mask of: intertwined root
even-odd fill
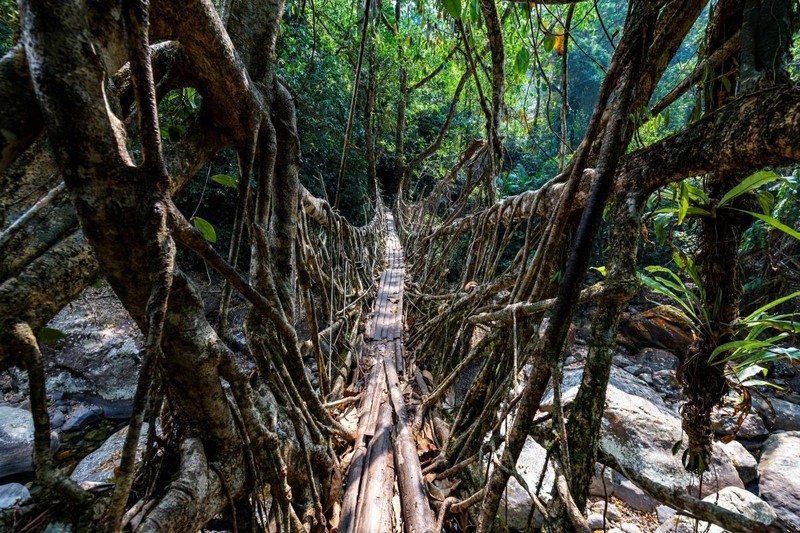
[[[687,471],[701,474],[707,470],[711,460],[713,447],[713,432],[711,428],[711,414],[713,409],[722,399],[729,389],[722,365],[710,365],[705,351],[698,348],[692,351],[678,373],[678,378],[688,399],[681,411],[682,427],[688,438],[688,446],[682,458],[683,464]]]

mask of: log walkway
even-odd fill
[[[393,216],[388,214],[387,251],[388,266],[382,273],[371,319],[367,327],[366,342],[359,362],[360,368],[365,369],[372,365],[366,378],[366,385],[359,407],[359,416],[356,444],[348,472],[339,528],[340,533],[357,533],[402,531],[406,533],[434,533],[434,520],[423,481],[416,445],[410,430],[411,424],[401,389],[401,379],[405,382],[407,366],[404,357],[403,338],[403,291],[405,271],[403,253],[394,225]],[[401,512],[396,512],[394,497],[397,488]]]

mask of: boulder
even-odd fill
[[[677,370],[679,363],[677,356],[666,350],[648,347],[639,351],[632,359],[637,364],[649,369],[653,372],[664,370]]]
[[[8,484],[0,485],[0,510],[14,507],[26,502],[31,497],[29,491],[24,485],[17,483],[10,483]]]
[[[52,429],[57,429],[63,426],[65,422],[65,415],[61,410],[57,409],[52,409],[49,413],[50,416],[51,426]]]
[[[782,359],[778,359],[769,363],[768,377],[773,378],[780,378],[789,379],[797,376],[800,372],[796,366],[790,360]]]
[[[604,530],[608,528],[611,522],[611,518],[604,519],[604,515],[597,513],[591,513],[587,518],[588,527],[591,531],[600,530]]]
[[[673,370],[660,370],[654,372],[652,375],[652,387],[664,397],[673,400],[680,398],[682,395],[682,390],[676,379],[676,372]]]
[[[743,483],[746,485],[757,478],[758,474],[758,465],[753,455],[738,441],[734,440],[727,443],[720,443],[720,448],[724,454],[728,457],[731,462],[736,469]]]
[[[80,484],[89,484],[107,482],[113,479],[115,467],[119,467],[122,450],[127,432],[129,427],[125,427],[108,438],[101,447],[88,455],[77,465],[70,476],[72,480]],[[146,443],[148,424],[143,423],[138,443],[136,461],[140,459]]]
[[[129,418],[140,362],[140,348],[144,342],[138,328],[110,290],[90,287],[77,299],[53,318],[47,326],[61,331],[67,336],[55,344],[42,346],[45,363],[47,391],[60,391],[65,397],[97,405],[103,408],[107,418]],[[91,303],[102,298],[102,305]]]
[[[674,444],[683,438],[680,419],[675,412],[667,408],[660,396],[642,381],[621,369],[612,366],[606,397],[606,406],[602,423],[600,446],[603,452],[613,456],[625,471],[637,472],[660,484],[676,489],[690,491],[696,495],[698,485],[696,477],[686,472],[678,455],[671,454]],[[745,487],[730,459],[715,443],[709,479],[713,476],[714,483],[703,483],[703,496],[726,486]],[[583,370],[564,371],[562,393],[565,403],[571,402],[576,396]],[[540,409],[547,412],[552,408],[553,393],[551,389],[544,397]],[[623,500],[615,486],[613,493]],[[655,505],[647,505],[649,512],[655,509]],[[656,373],[673,372],[665,370]]]
[[[658,501],[653,498],[625,477],[615,472],[613,489],[615,497],[624,502],[628,506],[641,512],[650,513],[654,511],[658,505]]]
[[[62,427],[62,431],[67,432],[72,432],[77,431],[97,422],[98,422],[102,419],[103,409],[93,405],[87,406],[83,405],[79,405],[71,414]]]
[[[33,418],[30,412],[22,409],[0,405],[0,478],[15,474],[33,471],[32,452],[33,454],[34,430]],[[59,438],[55,433],[51,433],[51,453],[55,453],[59,446]]]
[[[676,515],[677,511],[669,506],[663,505],[659,505],[656,510],[657,519],[660,524],[664,522],[671,517]]]
[[[618,338],[618,343],[626,348],[632,353],[638,353],[642,348],[654,347],[668,350],[673,353],[685,353],[695,339],[691,329],[691,325],[686,323],[685,317],[676,312],[673,307],[666,305],[661,305],[642,312],[625,313],[621,319]]]
[[[637,396],[662,407],[666,407],[660,395],[647,385],[644,381],[620,368],[612,365],[609,380],[609,392],[612,389],[622,391],[630,395]],[[571,370],[565,370],[562,385],[562,399],[564,404],[568,404],[576,397],[583,375],[583,368]],[[547,413],[552,409],[553,397],[553,392],[551,388],[545,394],[540,405],[540,410]]]
[[[770,405],[763,401],[759,401],[753,402],[757,405],[758,412],[770,428],[774,430],[795,431],[800,431],[800,405],[791,402],[776,398],[770,398]]]
[[[704,501],[714,503],[726,509],[743,515],[751,519],[770,526],[775,520],[777,516],[774,510],[765,502],[748,491],[734,487],[727,487],[716,493],[707,496]],[[700,520],[696,525],[697,521],[683,516],[676,515],[669,518],[661,524],[655,533],[693,533],[698,530],[707,533],[725,533],[727,530]]]
[[[764,443],[758,469],[759,479],[759,489],[761,498],[771,505],[780,517],[792,527],[800,529],[800,460],[800,432],[794,431],[773,434]]]
[[[769,433],[761,417],[757,414],[752,412],[742,418],[740,425],[739,415],[730,406],[726,406],[715,409],[712,413],[712,430],[718,435],[735,435],[739,438],[751,440],[765,438]]]
[[[590,495],[604,498],[613,496],[622,501],[629,507],[644,512],[649,513],[654,511],[658,505],[658,502],[626,478],[612,469],[607,467],[604,471],[602,465],[596,463],[595,468],[595,473],[590,482]]]
[[[499,511],[510,529],[527,530],[529,516],[533,503],[529,495],[515,479],[511,478],[503,495]],[[528,436],[515,468],[525,482],[531,492],[535,491],[544,468],[547,453],[545,449]],[[544,501],[549,501],[551,491],[554,483],[555,477],[552,467],[548,465],[545,473],[540,496]]]
[[[682,465],[680,455],[673,455],[672,448],[676,442],[683,439],[680,419],[671,410],[638,396],[631,395],[611,385],[607,392],[606,407],[602,423],[600,447],[603,452],[613,456],[621,467],[623,475],[626,471],[635,472],[670,488],[688,491],[696,495],[698,487],[696,476],[689,474]],[[722,452],[719,443],[715,443],[708,476],[714,481],[703,484],[703,496],[726,486],[745,487],[729,457]]]
[[[594,474],[590,482],[589,493],[591,496],[602,497],[604,498],[613,495],[613,490],[612,469],[607,467],[605,469],[600,463],[596,463]]]
[[[621,514],[618,508],[612,503],[608,503],[604,501],[598,501],[591,506],[592,513],[601,514],[599,515],[604,516],[610,521],[615,522],[619,522],[621,519]]]

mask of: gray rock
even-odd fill
[[[610,526],[610,520],[604,520],[603,514],[595,513],[591,513],[587,519],[588,526],[591,531],[600,530],[604,530]]]
[[[601,464],[597,463],[595,466],[595,472],[590,482],[589,493],[591,496],[602,497],[609,497],[613,495],[614,486],[612,478],[612,469],[608,468],[603,469]]]
[[[653,372],[665,370],[677,370],[679,363],[678,357],[668,351],[656,348],[644,348],[637,353],[633,358],[636,363],[650,369]]]
[[[657,519],[659,523],[663,523],[669,518],[677,514],[676,510],[664,505],[659,505],[656,509]]]
[[[783,359],[778,359],[770,363],[769,373],[769,377],[791,378],[798,375],[798,369],[791,363],[793,362]]]
[[[789,385],[793,391],[798,392],[800,392],[800,375],[798,375],[791,379],[789,383]]]
[[[607,519],[614,522],[618,522],[621,518],[621,514],[618,508],[612,503],[608,503],[604,501],[600,501],[593,504],[591,509],[593,513],[599,514],[603,517],[604,513]]]
[[[718,435],[736,435],[741,438],[746,439],[758,439],[766,437],[769,433],[761,417],[757,414],[752,412],[743,418],[741,426],[739,424],[739,415],[735,413],[733,409],[729,407],[716,408],[712,413],[711,422],[712,422],[711,429]]]
[[[65,422],[65,416],[63,412],[59,409],[53,409],[50,413],[51,428],[56,429],[60,428]]]
[[[33,471],[32,457],[34,437],[34,426],[31,413],[22,409],[0,405],[0,478],[15,474]],[[55,453],[59,446],[59,438],[55,433],[51,433],[51,453]]]
[[[758,468],[759,478],[759,489],[761,498],[771,505],[778,515],[792,527],[800,529],[800,460],[800,431],[773,434],[766,441],[762,449],[762,453]]]
[[[613,388],[634,396],[640,397],[660,406],[665,406],[661,396],[640,379],[633,375],[619,368],[612,366],[609,381],[609,390]],[[564,371],[564,378],[562,384],[562,397],[565,404],[571,402],[577,394],[583,374],[583,369]],[[552,408],[553,392],[551,388],[543,397],[540,407],[540,411],[549,412]]]
[[[676,441],[684,439],[680,420],[671,410],[640,397],[631,395],[612,386],[607,391],[606,408],[602,423],[600,447],[604,452],[614,457],[621,466],[623,474],[627,471],[635,472],[669,488],[697,492],[697,478],[685,471],[679,455],[673,455],[671,451]],[[716,442],[708,475],[713,482],[703,483],[703,493],[707,494],[717,489],[729,486],[745,487],[729,458],[721,450]],[[615,495],[621,497],[615,489]]]
[[[716,504],[726,509],[743,515],[751,519],[770,526],[775,520],[777,516],[774,510],[766,503],[746,490],[733,487],[726,487],[717,493],[707,496],[704,501]],[[661,524],[655,533],[694,533],[696,524],[697,530],[709,533],[723,533],[727,531],[717,526],[700,520],[697,525],[695,520],[682,516],[674,515]]]
[[[10,483],[8,484],[0,485],[0,509],[7,509],[23,503],[30,499],[30,494],[28,490],[24,485],[17,483]]]
[[[106,417],[125,418],[129,416],[136,385],[140,360],[140,350],[143,340],[138,328],[113,294],[108,288],[98,289],[90,287],[80,297],[54,317],[48,326],[63,331],[66,337],[55,346],[47,345],[42,348],[45,364],[47,391],[58,391],[67,397],[104,407]],[[103,305],[91,304],[97,298],[103,298]]]
[[[624,367],[624,370],[629,373],[634,375],[638,375],[639,373],[643,368],[641,365],[640,365],[635,364]]]
[[[646,383],[649,385],[653,385],[654,381],[651,373],[643,373],[639,374],[640,380],[641,379]]]
[[[102,446],[85,457],[75,468],[70,476],[71,479],[80,484],[85,483],[107,482],[114,477],[114,470],[120,463],[121,454],[128,428],[125,427],[108,438]],[[143,422],[137,449],[136,460],[139,460],[146,444],[148,424]]]
[[[615,496],[631,508],[644,512],[649,513],[653,512],[659,504],[659,502],[643,491],[629,480],[617,474],[613,487]]]
[[[676,380],[675,371],[671,370],[661,370],[655,371],[652,375],[653,381],[653,388],[660,393],[668,398],[677,398],[681,396],[682,392]]]
[[[658,502],[643,491],[622,475],[610,468],[606,468],[601,478],[602,465],[596,463],[595,468],[595,473],[590,483],[590,495],[597,497],[609,497],[614,496],[625,503],[628,507],[644,512],[653,512],[658,505]]]
[[[77,431],[101,420],[103,412],[102,408],[92,405],[89,406],[79,405],[66,421],[61,430],[67,432]]]
[[[633,365],[632,361],[626,357],[622,355],[615,355],[612,360],[613,364],[618,367],[623,368]]]
[[[13,379],[10,373],[6,371],[2,371],[4,372],[0,372],[0,394],[5,394],[10,392],[14,389],[14,384]]]
[[[757,402],[758,412],[764,420],[773,430],[796,431],[800,431],[800,406],[790,402],[772,397],[770,401],[772,408],[763,401]]]
[[[736,469],[743,483],[746,485],[758,477],[758,465],[753,455],[738,441],[735,440],[727,443],[720,443],[720,448],[725,455],[727,455],[733,465]]]
[[[513,529],[526,530],[528,525],[528,518],[533,504],[528,494],[515,479],[511,478],[508,482],[507,489],[503,494],[500,511],[509,527]],[[537,443],[530,437],[528,437],[517,462],[516,469],[532,492],[536,490],[545,462],[547,453],[545,449]],[[552,467],[548,465],[544,477],[540,497],[545,502],[549,501],[555,477]]]
[[[636,525],[632,523],[622,523],[618,529],[623,533],[642,533],[642,530]]]

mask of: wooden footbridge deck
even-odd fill
[[[407,377],[403,343],[403,292],[405,271],[403,253],[394,225],[393,216],[388,214],[387,256],[388,265],[381,276],[372,318],[367,326],[366,343],[359,362],[362,369],[372,366],[367,376],[365,390],[360,402],[357,435],[353,456],[348,470],[339,531],[343,533],[355,533],[403,531],[407,533],[434,533],[434,520],[427,498],[415,442],[411,433],[411,423],[403,396],[400,380],[406,381]],[[400,496],[401,516],[397,516],[393,503],[396,485]]]

